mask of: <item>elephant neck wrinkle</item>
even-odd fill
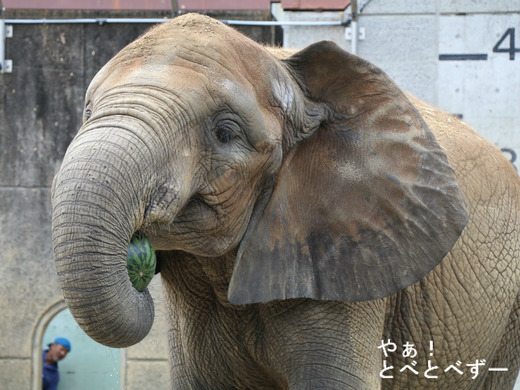
[[[161,267],[161,275],[167,279],[171,278],[182,283],[184,286],[176,286],[179,292],[187,297],[190,295],[198,298],[210,295],[222,306],[237,307],[230,304],[227,298],[227,292],[234,265],[236,254],[231,253],[218,257],[208,257],[179,252],[164,252],[163,256],[170,257],[167,253],[171,253],[171,258],[165,258]]]
[[[198,258],[205,276],[213,288],[217,299],[223,306],[231,305],[227,298],[227,293],[234,265],[236,254],[226,254],[217,258],[201,257]]]

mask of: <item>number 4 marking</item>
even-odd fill
[[[515,48],[515,28],[509,28],[503,35],[493,48],[493,52],[498,53],[509,53],[509,59],[514,61],[515,57],[515,53],[520,53],[520,48]],[[509,35],[509,48],[500,48],[501,45],[505,40]]]

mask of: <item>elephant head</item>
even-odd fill
[[[446,156],[416,110],[394,83],[378,68],[328,42],[317,43],[283,60],[229,27],[206,17],[189,14],[154,28],[116,55],[94,78],[87,92],[83,125],[69,147],[53,184],[53,242],[57,271],[65,299],[79,324],[92,338],[106,345],[120,347],[134,344],[146,335],[153,321],[153,306],[149,293],[133,290],[126,271],[126,248],[136,230],[148,235],[157,251],[177,250],[213,259],[236,252],[236,261],[227,293],[231,303],[242,304],[301,297],[332,300],[365,300],[387,296],[418,280],[439,263],[458,238],[467,221],[463,198]]]

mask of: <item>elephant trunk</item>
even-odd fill
[[[131,285],[126,267],[127,248],[133,233],[142,226],[145,212],[150,197],[152,172],[143,171],[143,167],[153,171],[153,166],[148,159],[152,159],[152,154],[142,138],[128,131],[99,126],[81,132],[71,144],[53,184],[53,245],[57,272],[63,294],[71,312],[82,329],[93,339],[107,346],[120,348],[132,345],[140,341],[148,334],[154,320],[154,308],[152,299],[148,291],[139,292]]]

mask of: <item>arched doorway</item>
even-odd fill
[[[60,383],[57,390],[73,389],[78,390],[94,389],[103,390],[118,390],[124,388],[122,381],[122,365],[125,361],[122,350],[105,347],[89,338],[79,327],[64,303],[60,303],[51,308],[41,321],[45,322],[39,326],[38,336],[33,344],[37,350],[33,351],[33,356],[37,358],[37,370],[39,377],[33,383],[33,389],[41,389],[42,350],[48,349],[48,344],[53,342],[56,337],[66,337],[70,341],[72,346],[71,351],[66,358],[59,362]]]

